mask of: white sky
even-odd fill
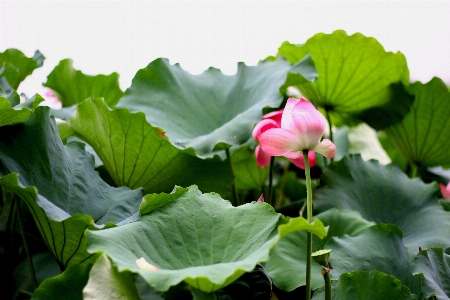
[[[73,58],[75,68],[87,74],[109,74],[114,71],[120,73],[120,85],[123,90],[130,86],[135,73],[156,58],[165,57],[172,63],[180,63],[181,67],[194,74],[199,74],[211,66],[221,69],[226,75],[236,73],[237,62],[243,61],[248,65],[256,65],[259,60],[275,53],[282,42],[287,40],[293,43],[303,43],[317,32],[330,33],[337,29],[345,29],[349,35],[358,32],[374,37],[389,51],[402,51],[407,59],[412,79],[426,82],[436,75],[450,85],[450,1],[301,1],[134,1],[40,1],[0,0],[0,53],[9,48],[17,48],[31,57],[37,48],[46,56],[44,66],[38,69],[19,87],[19,91],[31,96],[37,92],[44,96],[45,90],[42,86],[51,70],[64,58]]]

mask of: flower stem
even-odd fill
[[[273,206],[273,200],[272,202],[273,192],[273,170],[275,157],[273,156],[272,156],[270,161],[269,178],[269,184],[268,197],[267,202],[271,205]]]
[[[239,206],[240,205],[239,201],[238,194],[235,181],[235,175],[234,168],[232,163],[231,156],[229,149],[230,148],[226,148],[226,154],[228,161],[229,161],[231,170],[233,175],[232,188],[233,197],[235,202],[236,206]]]
[[[410,177],[413,178],[417,177],[418,167],[415,163],[411,163],[410,166],[411,170],[410,171]]]
[[[275,199],[275,202],[273,207],[276,208],[280,206],[283,198],[284,190],[286,183],[289,167],[291,163],[290,161],[287,161],[283,169],[283,172],[280,184],[278,189],[277,190],[277,195]]]
[[[331,300],[332,298],[332,289],[330,273],[329,274],[328,270],[324,276],[325,282],[325,300]]]
[[[308,155],[308,150],[303,150],[304,161],[305,167],[306,182],[307,192],[307,219],[308,223],[312,223],[312,211],[313,213],[312,204],[312,191],[311,182],[310,169]],[[307,255],[306,278],[306,299],[309,300],[311,299],[311,275],[312,255],[311,257],[312,251],[312,233],[307,231]]]

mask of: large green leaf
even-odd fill
[[[410,86],[409,90],[416,98],[410,112],[405,117],[402,122],[386,129],[386,133],[391,141],[402,154],[406,158],[417,165],[426,167],[441,166],[450,167],[450,157],[447,150],[450,149],[450,93],[444,82],[438,78],[434,78],[426,84],[416,82]]]
[[[86,245],[84,237],[84,229],[107,224],[108,222],[119,223],[137,212],[142,196],[141,190],[131,190],[127,188],[113,188],[106,184],[93,169],[93,157],[85,151],[83,145],[79,143],[70,143],[64,146],[60,140],[54,120],[49,117],[49,107],[38,107],[26,123],[8,126],[0,127],[0,185],[15,193],[27,203],[45,242],[54,255],[62,269],[85,260],[92,256],[86,252]]]
[[[303,218],[289,219],[274,212],[273,208],[266,203],[255,202],[235,207],[215,193],[203,194],[193,185],[176,200],[141,217],[138,221],[102,231],[87,231],[89,252],[104,251],[118,267],[119,271],[128,270],[138,273],[156,290],[163,291],[183,281],[200,290],[209,293],[226,286],[246,272],[252,271],[258,263],[268,260],[270,250],[282,236],[300,230],[308,230],[322,237],[327,234],[320,220],[310,224]],[[142,257],[160,270],[154,271],[140,269],[135,261]]]
[[[85,285],[87,284],[92,264],[82,263],[84,264],[79,264],[73,265],[56,277],[51,277],[44,280],[34,292],[31,300],[57,300],[61,299],[70,300],[82,300],[83,298],[82,292]]]
[[[337,284],[333,284],[333,300],[347,300],[349,299],[356,300],[418,300],[417,296],[411,293],[410,289],[399,280],[393,276],[377,271],[373,271],[369,272],[365,271],[356,271],[349,273],[345,273],[341,275]],[[324,292],[323,290],[314,293],[313,300],[324,299]]]
[[[301,286],[306,284],[306,279],[305,272],[301,271],[306,269],[306,247],[307,235],[303,232],[295,232],[281,239],[272,250],[270,260],[266,263],[265,268],[273,280],[274,284],[280,289],[287,291],[291,291]],[[333,209],[316,216],[316,218],[321,220],[325,225],[329,227],[326,237],[322,239],[314,238],[314,249],[318,250],[322,249],[328,240],[335,236],[338,237],[346,235],[351,236],[356,235],[373,224],[373,223],[363,219],[356,211]],[[312,277],[312,284],[313,290],[320,287],[325,283],[321,274],[321,266],[313,260]],[[331,256],[334,257],[334,252]]]
[[[418,274],[415,276],[420,276],[424,278],[423,291],[426,297],[436,296],[439,299],[450,299],[450,258],[449,249],[444,251],[442,248],[433,248],[431,249],[425,249],[416,256],[412,264],[412,270],[413,274]]]
[[[199,155],[208,155],[215,149],[220,149],[227,145],[241,145],[250,139],[252,127],[262,118],[262,109],[267,106],[277,107],[281,105],[283,98],[279,91],[280,87],[284,84],[288,73],[302,73],[300,80],[303,82],[314,77],[315,70],[310,59],[307,58],[294,66],[281,59],[274,62],[262,62],[259,66],[249,67],[240,62],[236,76],[226,76],[217,69],[211,68],[199,75],[193,75],[184,70],[178,65],[170,65],[167,59],[157,59],[136,74],[131,86],[120,101],[117,106],[130,108],[131,111],[140,111],[144,112],[148,121],[153,125],[164,129],[171,140],[178,145],[186,147],[193,147]]]
[[[21,82],[37,68],[42,66],[45,58],[39,51],[36,51],[33,57],[29,58],[24,55],[20,50],[14,49],[7,49],[6,51],[0,54],[0,89],[7,93],[11,93],[11,89],[16,90]]]
[[[235,182],[237,189],[242,190],[260,189],[265,183],[269,175],[269,167],[261,168],[257,165],[254,151],[248,147],[242,147],[235,150],[232,154],[231,158],[233,166],[233,171],[235,178]]]
[[[370,114],[365,114],[364,117],[372,117],[375,112],[374,108],[380,109],[383,113],[383,118],[378,117],[378,121],[386,120],[386,114],[392,114],[392,119],[398,121],[407,111],[412,99],[407,96],[399,83],[408,84],[409,78],[409,72],[404,55],[399,53],[386,52],[383,47],[376,39],[367,37],[359,33],[348,36],[343,30],[338,30],[330,34],[319,33],[310,38],[304,45],[296,46],[285,42],[280,48],[279,53],[295,62],[296,58],[303,57],[305,50],[311,55],[318,74],[317,81],[299,86],[304,95],[317,106],[329,111],[334,124],[347,123],[353,119],[361,119],[361,113],[370,109]],[[380,124],[381,128],[387,124]]]
[[[61,102],[63,107],[68,107],[81,102],[90,97],[99,98],[104,98],[106,102],[112,107],[117,103],[122,96],[123,93],[119,86],[119,74],[114,72],[109,75],[84,75],[81,71],[73,69],[73,61],[70,59],[65,59],[60,62],[48,76],[47,81],[44,86],[51,88]]]
[[[314,203],[317,210],[321,212],[334,207],[359,211],[364,219],[378,223],[388,223],[395,224],[400,227],[404,234],[403,241],[405,245],[415,251],[420,247],[450,247],[450,213],[442,209],[438,202],[439,188],[437,184],[426,184],[418,179],[410,179],[397,167],[393,165],[384,166],[375,161],[364,162],[359,155],[355,156],[348,156],[330,166],[321,179],[322,185],[316,190]]]
[[[2,97],[0,95],[0,127],[2,126],[26,122],[29,118],[36,107],[44,100],[41,96],[37,94],[30,99],[20,104],[20,96],[13,90],[8,96]]]
[[[109,110],[102,99],[89,99],[79,104],[69,123],[76,134],[92,146],[101,159],[107,171],[118,186],[127,186],[133,189],[143,187],[145,193],[170,192],[175,185],[184,186],[195,184],[209,192],[214,191],[219,193],[225,197],[231,194],[231,184],[233,177],[229,162],[220,160],[218,157],[204,160],[196,157],[192,149],[181,150],[172,145],[165,135],[164,131],[148,124],[143,113],[131,113],[126,109]]]
[[[400,280],[406,285],[410,283],[412,276],[410,269],[409,253],[402,243],[402,233],[397,226],[389,224],[379,224],[365,229],[356,236],[343,235],[342,237],[332,237],[324,247],[332,250],[330,262],[332,269],[330,274],[332,279],[338,279],[341,274],[358,270],[363,270],[368,271],[377,270],[394,276]]]

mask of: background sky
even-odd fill
[[[402,51],[406,56],[412,79],[426,82],[436,75],[450,85],[450,1],[369,1],[222,1],[216,0],[198,1],[40,1],[0,0],[0,53],[9,48],[17,48],[30,57],[39,49],[46,57],[44,66],[38,69],[21,84],[18,90],[30,96],[36,93],[46,94],[42,85],[47,76],[62,59],[73,58],[75,68],[87,74],[109,74],[114,71],[120,73],[120,85],[123,90],[130,86],[135,73],[156,58],[165,57],[173,64],[179,62],[182,68],[194,74],[199,74],[211,66],[221,69],[224,74],[233,75],[236,71],[238,62],[244,62],[248,65],[256,65],[260,59],[275,54],[283,41],[299,44],[304,42],[318,32],[330,33],[338,29],[344,29],[349,35],[358,32],[375,38],[390,52]]]

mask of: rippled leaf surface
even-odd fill
[[[102,97],[108,105],[113,106],[118,102],[123,93],[119,86],[119,74],[114,72],[109,75],[87,75],[73,68],[73,61],[70,59],[65,59],[60,62],[48,76],[47,81],[44,85],[54,91],[57,97],[62,103],[62,107],[69,107],[79,103],[88,98],[98,98]]]
[[[170,287],[184,281],[199,290],[210,293],[226,286],[245,273],[253,270],[258,263],[268,260],[270,250],[282,236],[300,230],[308,230],[322,237],[327,234],[320,220],[308,225],[304,218],[289,219],[274,212],[273,208],[268,204],[254,202],[234,208],[229,202],[222,199],[216,194],[203,194],[193,185],[177,199],[162,207],[142,216],[138,221],[114,228],[98,231],[87,231],[90,252],[103,251],[109,256],[120,271],[127,270],[138,273],[157,290],[164,291]],[[160,269],[156,271],[141,270],[135,262],[142,256],[150,263]],[[141,211],[146,209],[141,207]]]
[[[193,147],[199,155],[210,155],[213,150],[222,149],[231,145],[241,145],[250,139],[253,126],[261,119],[263,107],[280,107],[283,97],[279,90],[285,84],[288,72],[302,74],[300,81],[304,82],[315,77],[315,70],[310,59],[308,58],[293,66],[282,59],[272,62],[266,61],[257,66],[253,67],[240,63],[236,75],[230,76],[225,75],[218,69],[210,68],[200,75],[193,75],[184,70],[178,65],[170,65],[167,59],[157,59],[136,74],[131,86],[120,101],[117,106],[129,108],[132,112],[139,111],[144,112],[149,123],[166,131],[169,138],[177,145],[185,147]]]
[[[87,253],[84,232],[86,228],[94,228],[103,226],[110,222],[117,224],[137,213],[142,196],[142,190],[131,190],[127,188],[114,188],[106,184],[94,170],[93,157],[84,150],[84,145],[77,143],[62,144],[54,121],[49,115],[49,107],[38,107],[26,123],[0,127],[0,185],[13,192],[26,202],[32,213],[36,223],[48,248],[52,251],[62,270],[71,265],[91,259],[92,255]]]
[[[130,113],[128,109],[120,109],[110,110],[102,99],[89,99],[79,105],[70,121],[70,125],[77,135],[91,145],[102,161],[107,171],[118,186],[127,186],[133,189],[143,187],[145,193],[169,192],[176,186],[187,186],[195,184],[207,191],[213,191],[219,193],[225,197],[231,195],[231,184],[233,177],[229,161],[223,161],[217,157],[209,159],[201,159],[197,157],[192,149],[181,150],[173,145],[171,143],[162,129],[154,127],[147,122],[143,113]]]

